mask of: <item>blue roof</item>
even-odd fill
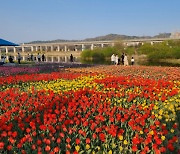
[[[1,39],[0,40],[0,46],[19,46],[19,45],[5,40]]]

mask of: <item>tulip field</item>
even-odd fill
[[[97,67],[60,69],[56,72],[46,73],[39,72],[39,68],[29,68],[24,70],[16,71],[12,68],[5,72],[1,67],[0,80],[0,153],[7,154],[11,153],[34,154],[49,153],[54,154],[58,153],[67,154],[113,154],[121,154],[134,153],[141,154],[180,153],[180,68],[176,67],[159,67],[137,66],[95,66]]]

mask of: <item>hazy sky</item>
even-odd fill
[[[169,32],[180,31],[180,0],[0,0],[0,37],[16,43],[20,43],[38,40],[73,39],[82,39],[104,35],[110,34],[111,33],[116,34],[135,35],[139,36],[148,35],[152,36],[160,33]]]

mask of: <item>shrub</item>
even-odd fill
[[[171,58],[178,59],[180,56],[180,47],[177,45],[180,45],[176,42],[170,41],[171,42],[166,41],[161,43],[157,43],[153,45],[152,45],[148,43],[145,44],[138,49],[139,54],[146,54],[148,56],[148,60],[153,61],[158,61],[160,59],[173,59]]]
[[[117,55],[116,54],[119,56],[122,56],[120,55],[124,52],[124,48],[121,42],[117,43],[119,42],[116,42],[114,47],[108,47],[100,48],[96,48],[93,50],[87,49],[89,50],[84,50],[81,54],[81,61],[85,62],[88,61],[92,61],[96,63],[96,62],[100,62],[104,63],[105,60],[106,62],[106,59],[110,59],[111,55],[113,54]]]
[[[86,59],[88,59],[92,57],[92,51],[90,50],[83,50],[85,51],[81,52],[81,58],[85,60]]]
[[[135,52],[136,48],[134,47],[127,47],[124,51],[127,55],[131,55],[135,54]]]

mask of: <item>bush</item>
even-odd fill
[[[123,52],[124,52],[124,48],[122,44],[120,43],[122,42],[117,43],[119,42],[116,42],[114,47],[108,47],[100,48],[96,48],[93,50],[84,50],[81,54],[81,61],[85,62],[88,61],[92,61],[96,63],[98,62],[99,64],[99,62],[104,63],[108,58],[109,60],[112,54],[113,54],[117,55],[116,54],[120,57]]]
[[[158,61],[160,59],[172,59],[172,58],[176,59],[180,58],[180,46],[177,45],[180,45],[176,42],[170,41],[170,42],[168,41],[164,41],[166,42],[158,43],[157,43],[153,45],[147,43],[140,47],[138,51],[140,55],[141,54],[146,54],[148,56],[148,60],[153,61]]]
[[[81,52],[81,59],[85,59],[83,60],[87,59],[90,59],[92,56],[92,51],[90,50],[83,50],[85,51]]]
[[[124,51],[127,55],[131,55],[135,54],[135,52],[136,48],[134,47],[127,47]]]

